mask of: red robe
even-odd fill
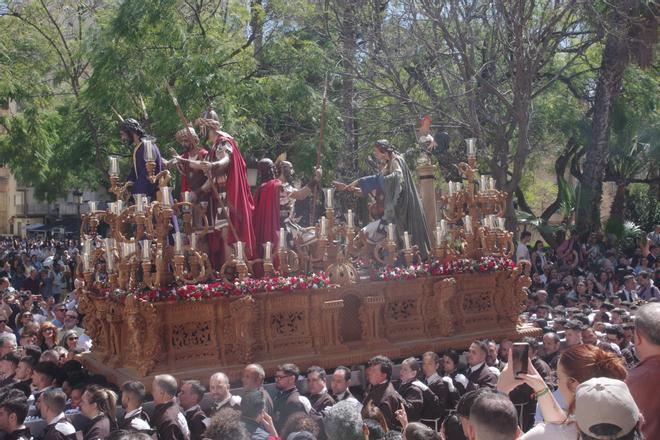
[[[226,141],[231,145],[232,151],[230,163],[227,173],[227,180],[225,185],[226,199],[226,205],[229,209],[230,220],[236,230],[238,238],[234,236],[231,227],[228,232],[228,242],[230,246],[237,241],[243,241],[247,260],[255,256],[255,236],[253,226],[254,203],[247,178],[247,167],[234,138],[226,133],[222,132],[216,141],[216,146]],[[225,259],[221,231],[216,231],[209,234],[209,248],[211,261],[215,269],[219,269]],[[209,155],[209,161],[217,161],[215,148]],[[215,215],[219,204],[214,199],[211,214]]]
[[[279,203],[281,183],[280,179],[273,179],[260,185],[255,194],[254,226],[256,238],[257,254],[262,257],[264,253],[263,245],[267,242],[271,241],[273,252],[278,248],[280,221],[280,207]]]

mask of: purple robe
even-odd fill
[[[151,183],[148,178],[146,166],[146,162],[144,159],[144,145],[142,142],[138,147],[134,149],[133,156],[133,166],[126,180],[133,182],[131,189],[131,194],[146,194],[149,198],[149,200],[155,200],[158,187],[157,183]],[[154,174],[156,175],[163,169],[161,157],[159,150],[155,143],[152,143],[155,154],[155,169]]]

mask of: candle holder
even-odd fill
[[[275,266],[282,275],[286,276],[293,273],[298,271],[300,267],[299,264],[299,259],[298,255],[295,251],[280,247],[276,255]]]
[[[263,268],[265,275],[270,276],[274,273],[274,267],[272,257],[272,243],[267,241],[264,245],[264,257],[262,262]]]

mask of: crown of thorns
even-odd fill
[[[128,118],[122,121],[120,126],[123,131],[137,133],[141,137],[145,136],[145,131],[141,125],[136,119],[132,118]]]

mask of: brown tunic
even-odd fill
[[[402,405],[403,399],[399,393],[394,388],[391,382],[387,381],[383,383],[375,386],[372,386],[368,389],[363,401],[364,405],[367,405],[370,400],[379,408],[383,414],[389,428],[398,427],[399,425],[394,414]]]
[[[185,417],[181,412],[179,407],[174,400],[165,403],[157,405],[153,415],[152,425],[158,432],[159,440],[190,440],[190,434]]]

